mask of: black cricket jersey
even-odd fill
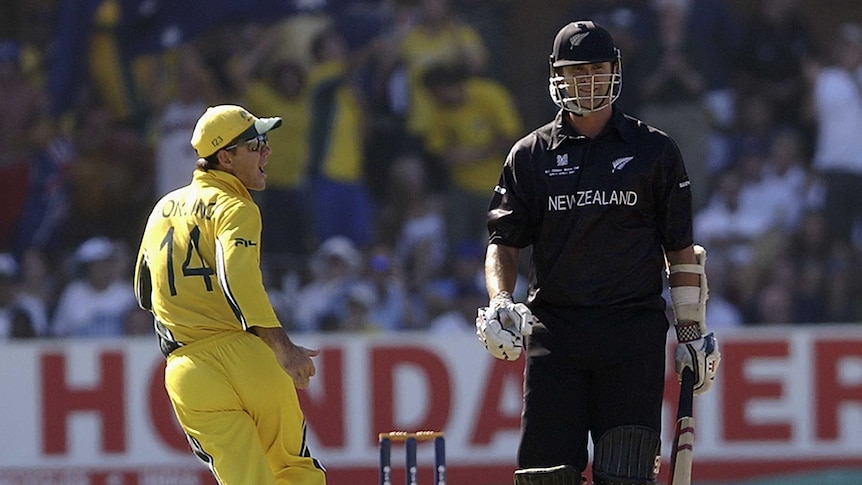
[[[532,264],[528,302],[533,306],[645,308],[663,309],[665,304],[661,296],[665,266],[664,250],[680,250],[692,244],[691,188],[682,157],[674,141],[665,133],[613,108],[614,112],[607,126],[600,135],[592,139],[577,134],[559,112],[554,120],[519,140],[510,151],[490,204],[488,218],[489,242],[521,248],[532,245]]]

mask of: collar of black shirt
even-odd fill
[[[612,132],[618,133],[623,140],[627,142],[631,139],[632,133],[632,127],[628,124],[631,123],[620,109],[612,105],[613,113],[611,119],[596,139],[600,139]],[[585,137],[576,132],[571,125],[563,121],[564,110],[560,109],[557,113],[551,135],[552,135],[553,145],[551,148],[555,148],[568,139],[587,139]]]

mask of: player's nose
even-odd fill
[[[268,145],[265,146],[260,149],[260,162],[261,166],[265,166],[268,162],[268,157],[272,152],[272,148]]]

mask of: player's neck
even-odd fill
[[[571,126],[581,135],[591,138],[595,138],[604,129],[611,117],[612,113],[612,107],[607,108],[580,116],[570,112],[565,112],[566,118]]]

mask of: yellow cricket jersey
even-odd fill
[[[502,85],[490,79],[472,78],[466,82],[466,101],[463,105],[455,107],[435,107],[433,121],[426,136],[426,145],[430,152],[442,155],[449,149],[465,147],[481,149],[490,148],[506,140],[515,141],[522,129],[522,123],[512,97]],[[492,154],[471,164],[451,167],[453,183],[458,187],[470,193],[485,194],[497,183],[505,154],[501,152]]]
[[[464,52],[473,52],[476,57],[487,58],[487,50],[481,38],[473,28],[466,24],[454,23],[441,30],[434,30],[421,26],[409,32],[399,46],[399,57],[407,67],[410,90],[410,109],[407,122],[411,133],[421,135],[428,129],[433,103],[422,81],[422,77],[427,69],[435,65],[464,62],[463,56]]]
[[[261,217],[259,209],[242,183],[232,175],[218,170],[202,171],[196,169],[191,184],[169,193],[157,202],[146,224],[135,268],[135,290],[139,305],[143,308],[152,311],[164,328],[162,337],[169,341],[186,344],[220,333],[245,330],[252,326],[273,327],[281,326],[269,301],[263,284],[260,268]]]

